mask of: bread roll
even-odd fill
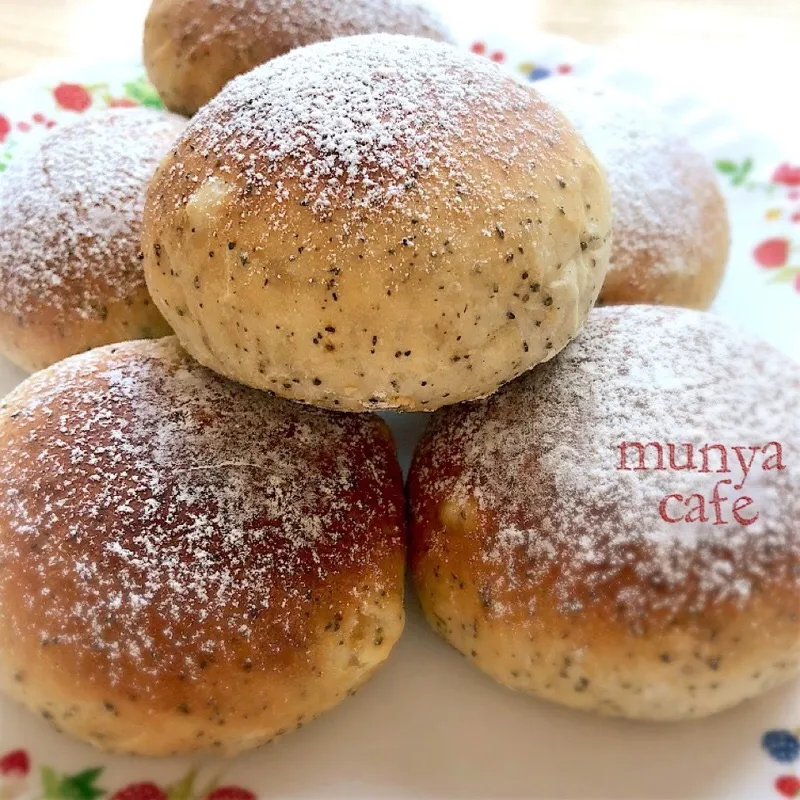
[[[262,744],[300,726],[355,691],[384,661],[403,628],[404,520],[402,480],[389,430],[375,416],[353,417],[306,409],[230,383],[197,365],[170,338],[104,347],[72,358],[31,377],[0,404],[0,684],[6,692],[65,731],[108,751],[157,756],[209,748],[229,754]]]
[[[607,172],[611,190],[614,237],[610,269],[600,294],[599,304],[657,304],[706,309],[711,305],[720,287],[729,253],[730,234],[726,205],[709,160],[676,131],[667,116],[636,95],[566,76],[537,83],[537,88],[566,115],[584,137]]]
[[[581,327],[605,277],[610,245],[609,199],[603,174],[585,145],[560,114],[492,62],[424,39],[378,35],[342,39],[299,49],[237,79],[197,115],[159,169],[149,189],[144,222],[145,272],[154,299],[188,351],[205,365],[240,382],[302,402],[349,411],[389,408],[424,410],[482,396],[559,351]]]
[[[413,35],[450,42],[451,35],[444,24],[425,2],[414,0],[153,0],[145,23],[144,40],[144,58],[149,76],[167,106],[176,112],[191,115],[213,98],[233,78],[300,46],[350,35],[377,33]]]
[[[578,709],[639,719],[676,720],[708,716],[757,695],[797,675],[800,667],[800,475],[792,461],[800,450],[800,426],[794,405],[800,389],[800,366],[711,315],[686,310],[620,306],[594,310],[583,332],[558,358],[508,386],[487,401],[437,412],[415,456],[410,475],[411,571],[426,616],[437,633],[503,685]]]
[[[145,187],[156,166],[185,124],[180,117],[150,109],[118,109],[91,114],[54,129],[29,149],[19,152],[0,178],[0,353],[30,372],[90,348],[124,340],[164,336],[171,331],[149,298],[142,271],[140,233]]]

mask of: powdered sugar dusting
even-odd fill
[[[703,208],[714,202],[714,176],[705,159],[679,134],[666,116],[635,95],[567,77],[538,82],[537,89],[567,116],[583,136],[606,171],[611,191],[614,226],[612,269],[625,269],[637,259],[646,255],[650,272],[661,275],[672,273],[694,274],[702,265],[717,258],[714,253],[694,252],[713,239],[706,230],[717,221],[702,213]]]
[[[295,0],[225,0],[217,6],[216,14],[197,18],[199,41],[215,40],[222,34],[229,36],[252,37],[254,29],[266,40],[277,40],[287,49],[339,37],[380,32],[424,36],[432,38],[447,38],[447,33],[443,23],[427,4],[409,0]]]
[[[468,207],[488,187],[497,187],[496,171],[507,167],[546,172],[547,150],[559,140],[563,121],[545,104],[487,60],[429,40],[383,35],[346,38],[299,49],[232,81],[220,95],[196,115],[182,139],[177,152],[187,147],[204,158],[205,175],[193,175],[194,191],[208,178],[233,182],[244,195],[241,214],[254,207],[271,230],[282,229],[282,208],[296,204],[308,206],[323,221],[330,222],[338,208],[368,211],[411,216],[424,222],[441,203],[454,209]],[[520,139],[530,136],[540,146],[540,162],[517,158]],[[186,181],[186,165],[177,159],[169,172],[175,181]],[[476,115],[496,120],[496,124],[476,125]],[[347,225],[354,225],[358,214],[347,214]],[[268,198],[274,206],[256,202],[249,198]],[[515,122],[501,124],[509,114]]]
[[[170,338],[152,344],[130,343],[72,358],[30,379],[5,401],[0,417],[4,456],[0,471],[0,560],[18,565],[8,579],[41,587],[24,599],[41,623],[41,639],[105,653],[113,673],[122,659],[144,672],[190,671],[199,650],[220,655],[232,640],[247,643],[256,629],[274,628],[273,643],[296,634],[300,603],[341,571],[370,564],[400,546],[401,493],[399,478],[375,418],[338,416],[299,407],[223,380],[190,360]]]
[[[800,557],[800,426],[792,404],[800,389],[800,368],[781,355],[737,332],[716,317],[683,310],[648,307],[596,308],[582,334],[561,355],[482,402],[438,413],[421,449],[419,483],[424,493],[453,499],[461,507],[472,499],[500,532],[487,538],[483,558],[508,565],[498,576],[498,597],[520,580],[551,581],[558,602],[564,611],[576,611],[599,594],[610,592],[615,605],[632,621],[653,609],[675,614],[722,602],[744,603],[752,591],[772,579],[800,581],[792,566]],[[673,492],[687,498],[698,493],[705,496],[708,522],[667,522],[661,517],[660,502]],[[622,442],[662,443],[666,468],[658,471],[654,447],[645,455],[646,470],[637,471],[637,450],[627,453],[628,470],[620,470]],[[732,501],[742,494],[753,498],[744,516],[760,515],[751,525],[738,524],[732,515]],[[703,472],[701,446],[718,443],[728,448],[729,472],[723,474],[720,449],[708,451],[708,472]],[[726,525],[719,525],[709,498],[720,479]],[[675,467],[688,464],[687,444],[694,445],[694,471],[670,468],[668,443],[676,444]],[[669,518],[685,514],[692,508],[673,498],[666,507]],[[780,442],[784,469],[777,469],[776,447],[755,453],[746,448]],[[733,448],[743,447],[744,469]]]
[[[57,319],[62,315],[98,318],[107,302],[123,299],[144,288],[144,276],[138,257],[144,190],[157,164],[185,124],[180,117],[149,109],[129,109],[98,112],[53,130],[30,150],[18,155],[0,179],[0,311],[22,316],[33,307],[49,306]]]

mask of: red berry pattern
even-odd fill
[[[795,798],[800,796],[800,780],[797,776],[791,775],[786,775],[776,779],[775,784],[775,788],[780,795],[787,798]]]
[[[111,796],[110,800],[168,800],[168,794],[153,782],[141,782],[129,785],[118,790]]]
[[[199,786],[197,782],[199,774],[197,769],[191,769],[178,781],[163,788],[153,781],[140,781],[126,785],[113,791],[102,788],[97,783],[103,779],[104,767],[85,769],[74,774],[62,773],[48,766],[43,766],[38,769],[43,792],[42,797],[54,800],[259,800],[254,792],[237,785],[218,785],[218,778]],[[0,756],[0,798],[20,797],[20,787],[28,797],[25,781],[31,774],[31,759],[25,750],[17,749]],[[8,794],[9,787],[13,793]]]
[[[782,195],[792,204],[800,200],[800,165],[785,162],[774,168],[769,179],[755,179],[756,163],[751,156],[741,161],[725,159],[714,161],[715,169],[734,187],[743,187],[749,190],[759,190],[772,200],[764,218],[771,223],[787,221],[792,224],[800,224],[800,208],[782,205]],[[757,244],[752,251],[752,256],[757,265],[770,271],[769,283],[789,285],[800,294],[800,264],[791,262],[793,253],[798,252],[797,242],[786,236],[774,236]]]
[[[773,238],[764,241],[757,246],[753,251],[753,255],[757,263],[763,267],[768,268],[775,268],[784,266],[787,263],[789,254],[789,241],[784,238]]]
[[[30,771],[30,760],[26,751],[19,749],[7,753],[0,758],[0,775],[8,777],[26,777]]]
[[[82,112],[88,109],[92,104],[92,97],[89,91],[84,87],[78,84],[64,83],[60,83],[53,91],[56,102],[63,109],[78,112]]]
[[[205,800],[257,800],[256,795],[251,791],[235,786],[221,786],[212,791],[206,796]]]
[[[0,144],[6,139],[12,128],[11,124],[8,118],[4,115],[0,115]]]
[[[777,167],[772,177],[772,182],[778,184],[792,187],[796,187],[800,186],[800,165],[795,166],[788,163],[783,163]]]
[[[96,782],[104,771],[103,767],[89,769],[70,775],[63,775],[46,766],[39,768],[46,800],[100,800],[105,797],[109,800],[202,800],[259,800],[254,792],[236,785],[216,786],[216,780],[199,791],[194,784],[199,772],[192,768],[182,779],[165,790],[152,781],[132,783],[111,793],[97,786]],[[786,762],[795,760],[797,755],[796,745],[800,734],[800,729],[794,730],[777,729],[766,732],[761,739],[761,746],[774,760]],[[25,779],[31,771],[30,757],[25,750],[17,749],[0,756],[0,797],[5,797],[2,791],[2,779]],[[774,787],[778,794],[785,798],[800,798],[800,778],[794,774],[780,776],[774,780]]]

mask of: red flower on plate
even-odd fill
[[[0,143],[2,143],[6,138],[11,130],[11,124],[7,117],[3,115],[0,115]]]
[[[763,241],[753,250],[753,255],[757,263],[763,267],[768,268],[775,268],[784,266],[788,262],[789,248],[789,240],[781,238],[774,238]]]
[[[54,97],[57,103],[62,109],[79,112],[83,112],[92,105],[92,97],[85,87],[77,84],[62,83],[53,90]]]
[[[789,186],[800,186],[800,165],[796,166],[791,165],[787,162],[780,165],[775,171],[772,177],[773,183]]]

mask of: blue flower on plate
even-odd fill
[[[549,78],[553,71],[546,68],[536,66],[528,74],[528,80],[533,81],[537,81],[545,78]]]
[[[796,760],[800,754],[800,740],[796,734],[788,730],[782,729],[774,729],[766,732],[763,736],[761,742],[763,749],[774,759],[782,763],[790,763]]]

